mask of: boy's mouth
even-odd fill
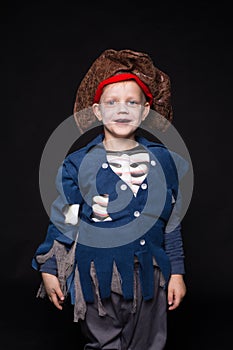
[[[132,121],[130,119],[122,118],[118,118],[120,119],[115,119],[114,122],[117,123],[129,123]]]

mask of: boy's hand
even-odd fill
[[[173,275],[171,275],[168,286],[168,306],[169,304],[168,310],[173,310],[177,308],[180,304],[186,293],[186,287],[183,279],[183,275],[175,274]]]
[[[59,310],[63,310],[61,309],[63,308],[61,304],[64,302],[64,296],[60,288],[60,286],[58,278],[55,276],[54,275],[43,272],[42,273],[42,277],[44,284],[45,289],[50,300]]]

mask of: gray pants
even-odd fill
[[[92,304],[87,304],[87,311],[85,320],[80,322],[81,328],[83,333],[89,340],[83,349],[88,350],[94,349],[111,350],[162,350],[165,346],[167,334],[167,307],[166,292],[160,285],[160,271],[156,266],[154,272],[155,288],[153,300],[145,301],[142,299],[139,280],[139,273],[136,269],[137,291],[136,313],[132,313],[132,301],[125,301],[122,296],[116,293],[111,293],[111,298],[103,301],[103,304],[107,312],[106,316],[98,316],[97,300]]]

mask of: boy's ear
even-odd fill
[[[142,117],[142,121],[144,121],[148,115],[150,110],[150,106],[149,102],[147,102],[144,104],[144,108]]]
[[[98,103],[94,103],[92,106],[92,108],[93,112],[99,121],[102,121],[102,117],[99,104]]]

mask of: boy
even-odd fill
[[[180,176],[175,159],[163,144],[150,141],[137,134],[140,125],[148,120],[151,127],[158,127],[165,130],[172,118],[172,110],[170,104],[170,84],[168,76],[156,68],[147,54],[128,50],[105,50],[93,64],[81,83],[76,96],[74,113],[78,127],[83,132],[97,125],[96,120],[103,124],[103,131],[85,146],[67,156],[59,170],[57,178],[58,199],[53,203],[49,227],[45,241],[39,246],[33,259],[33,267],[41,272],[43,282],[38,295],[42,296],[46,293],[53,304],[60,309],[68,291],[71,296],[71,301],[74,306],[74,320],[80,322],[84,335],[89,339],[84,349],[159,350],[164,348],[167,335],[167,302],[169,311],[176,309],[187,292],[183,278],[184,270],[184,258],[180,224],[176,214],[172,225],[170,221],[179,200],[179,182]],[[161,117],[159,121],[154,119],[151,110],[157,111]]]

